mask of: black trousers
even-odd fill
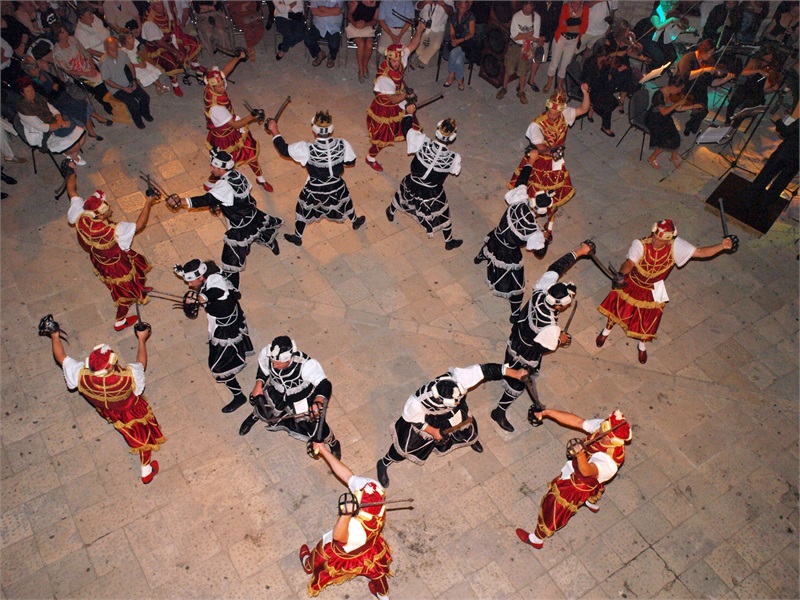
[[[151,118],[150,109],[150,98],[146,91],[141,86],[137,85],[133,92],[129,93],[122,90],[118,90],[112,95],[127,106],[133,121],[137,126],[142,126],[143,122],[142,117]]]
[[[777,148],[769,158],[749,188],[749,193],[772,202],[777,201],[781,193],[799,171],[797,147],[795,141],[794,152],[788,151],[788,147],[783,149],[783,144]]]

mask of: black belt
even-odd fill
[[[564,32],[562,35],[565,39],[570,40],[576,39],[581,34],[569,32]]]

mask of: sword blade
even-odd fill
[[[278,110],[273,120],[277,122],[284,111],[288,105],[291,101],[291,96],[287,96],[287,97]]]
[[[434,96],[416,104],[416,109],[418,110],[439,100],[444,97],[442,93],[440,93]]]
[[[602,263],[597,257],[594,253],[590,253],[589,255],[592,261],[601,271],[605,275],[612,281],[615,279],[614,275],[610,269],[604,265]]]
[[[573,304],[572,309],[569,316],[566,324],[563,330],[563,333],[568,333],[569,328],[574,317],[578,305],[578,301],[579,300],[575,299],[572,304]]]
[[[728,237],[729,233],[724,206],[724,200],[720,197],[719,204],[720,215],[723,231],[723,237]]]

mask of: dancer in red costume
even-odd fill
[[[314,598],[326,587],[333,584],[341,584],[358,576],[369,578],[369,589],[372,595],[383,600],[388,600],[388,578],[394,574],[390,571],[391,550],[381,534],[385,523],[385,505],[359,506],[352,502],[344,502],[340,499],[340,515],[332,531],[325,534],[320,542],[311,551],[306,544],[300,548],[300,559],[305,572],[313,575],[308,584],[308,594]],[[372,479],[355,476],[352,471],[331,453],[327,445],[323,443],[313,443],[314,449],[328,464],[335,475],[344,482],[359,504],[385,501],[385,491],[378,482]]]
[[[204,111],[208,133],[206,146],[209,151],[213,148],[226,152],[233,157],[237,169],[246,164],[252,171],[258,183],[268,192],[272,192],[273,188],[265,178],[258,160],[260,149],[259,144],[247,127],[252,123],[261,122],[259,116],[251,115],[241,118],[237,117],[227,92],[227,78],[239,62],[247,58],[246,52],[242,50],[239,55],[231,59],[221,70],[216,66],[207,72],[205,77],[206,85],[204,92]],[[208,191],[217,179],[211,176],[205,187]]]
[[[155,196],[147,198],[136,222],[124,222],[116,223],[110,220],[112,213],[104,192],[99,189],[85,200],[78,195],[75,170],[70,168],[67,176],[66,187],[71,201],[67,216],[70,224],[75,225],[79,244],[89,255],[96,274],[109,290],[117,310],[114,330],[120,331],[134,324],[138,319],[137,315],[127,316],[130,307],[135,304],[145,304],[150,301],[148,295],[152,288],[145,286],[145,275],[151,266],[144,256],[131,249],[134,236],[146,227],[152,205],[160,198]]]
[[[144,394],[147,359],[146,341],[152,332],[149,326],[136,331],[138,348],[136,361],[123,368],[117,364],[117,355],[106,345],[98,345],[84,361],[78,361],[66,355],[60,336],[57,323],[54,323],[56,331],[48,334],[51,339],[53,356],[63,370],[63,374],[67,387],[71,390],[75,389],[97,410],[98,414],[114,426],[121,434],[130,448],[130,452],[140,455],[142,483],[149,484],[159,471],[158,461],[151,461],[152,451],[157,451],[166,440]]]
[[[516,534],[521,541],[538,549],[542,548],[544,541],[566,525],[582,505],[594,512],[599,512],[598,502],[604,491],[604,483],[612,479],[625,461],[625,444],[632,439],[631,427],[618,409],[606,419],[585,420],[572,413],[550,409],[535,413],[537,419],[550,418],[562,425],[591,434],[609,432],[578,452],[576,456],[565,464],[560,475],[551,481],[548,491],[542,500],[536,528],[532,534],[520,528],[516,529]]]
[[[424,24],[420,21],[414,36],[406,47],[401,44],[392,44],[385,51],[386,58],[378,67],[373,90],[375,97],[367,111],[367,122],[368,134],[371,144],[365,159],[368,165],[376,171],[383,171],[383,167],[376,160],[378,153],[384,148],[405,139],[400,125],[405,114],[405,107],[408,100],[414,100],[413,93],[409,94],[410,88],[406,87],[403,79],[409,56],[414,52],[419,45],[423,33],[425,29]],[[414,129],[419,129],[415,116]]]
[[[693,258],[710,258],[726,250],[733,250],[734,238],[727,237],[719,244],[698,248],[681,238],[677,237],[677,229],[671,220],[662,220],[654,224],[650,236],[632,242],[625,262],[620,269],[624,277],[621,288],[612,290],[598,307],[598,311],[607,317],[607,324],[596,339],[596,346],[602,347],[613,325],[620,324],[627,336],[638,340],[638,358],[641,365],[647,362],[646,342],[656,337],[665,304],[669,300],[664,283],[674,266],[681,267]]]

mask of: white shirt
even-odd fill
[[[430,18],[431,24],[430,28],[426,28],[427,31],[434,32],[442,32],[445,30],[447,23],[449,17],[444,8],[436,4],[425,5],[420,12],[420,19],[426,21]],[[445,4],[454,9],[454,0],[444,0]]]
[[[91,25],[87,25],[79,21],[76,26],[74,37],[87,49],[103,53],[105,52],[104,46],[104,42],[110,35],[109,29],[105,27],[100,19],[95,15]]]
[[[479,364],[476,364],[466,368],[451,368],[449,372],[453,379],[466,390],[478,385],[484,378],[483,372]],[[425,417],[427,412],[418,398],[414,394],[407,399],[401,418],[410,423],[425,423]]]
[[[275,18],[282,18],[289,19],[289,13],[302,13],[304,10],[304,4],[303,0],[275,0],[274,4],[275,6]]]
[[[215,127],[219,127],[230,122],[234,118],[231,112],[226,107],[218,105],[214,105],[210,111],[210,118]]]
[[[397,93],[395,84],[393,80],[386,76],[381,76],[375,80],[373,91],[380,94],[391,95]],[[401,63],[404,68],[407,66],[410,53],[406,47],[404,47],[401,53]],[[405,106],[405,102],[401,103],[402,108]]]
[[[675,260],[676,266],[681,267],[687,263],[692,257],[697,248],[687,241],[677,236],[673,242],[673,256]],[[642,258],[644,251],[644,247],[640,239],[636,239],[631,243],[627,258],[636,264]],[[653,289],[653,297],[654,301],[664,303],[669,301],[664,282],[662,280],[655,283]]]
[[[143,40],[151,42],[161,40],[165,35],[155,23],[151,21],[148,21],[142,24],[141,33]]]
[[[588,24],[586,34],[588,36],[601,36],[605,34],[608,29],[609,25],[605,20],[611,13],[611,11],[617,10],[618,6],[617,0],[610,0],[606,1],[602,1],[594,5],[589,9],[588,18]]]
[[[520,9],[512,18],[510,26],[510,37],[518,45],[522,46],[525,40],[515,40],[514,38],[521,33],[527,33],[533,31],[534,37],[539,37],[541,19],[537,12],[532,12],[531,15],[526,15]]]

